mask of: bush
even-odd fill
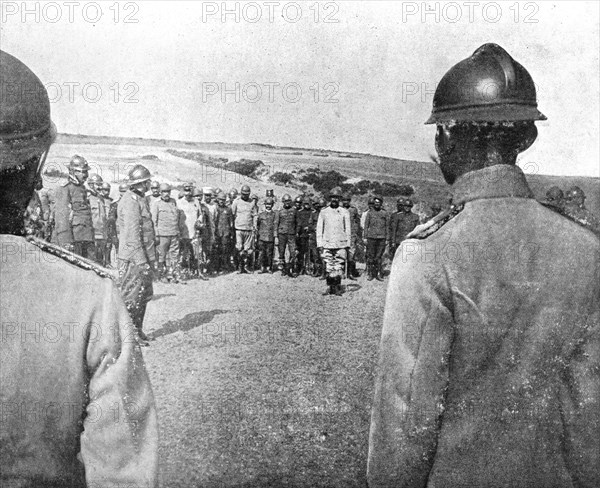
[[[269,177],[269,181],[270,181],[276,184],[286,185],[292,182],[294,178],[292,174],[283,172],[276,172]]]
[[[235,172],[248,177],[257,177],[256,171],[265,165],[261,160],[252,160],[242,159],[239,161],[235,161],[227,163],[223,165],[224,169],[230,171]]]

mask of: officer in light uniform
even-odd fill
[[[41,176],[45,156],[57,132],[50,118],[50,104],[44,85],[25,65],[11,55],[0,50],[0,93],[7,93],[16,86],[22,87],[21,96],[3,98],[0,108],[0,305],[2,316],[2,339],[0,343],[0,396],[2,403],[2,420],[0,424],[0,485],[8,487],[110,487],[122,486],[157,487],[158,443],[157,421],[152,391],[140,349],[132,339],[134,330],[126,308],[110,275],[95,263],[36,238],[23,238],[23,212]]]
[[[236,234],[236,246],[239,256],[239,273],[248,273],[247,266],[249,254],[253,251],[254,247],[256,220],[258,212],[255,204],[250,198],[251,191],[249,185],[243,185],[240,192],[241,196],[233,201],[232,206],[232,212],[234,219],[234,223]]]
[[[148,190],[149,182],[151,175],[147,168],[139,164],[129,170],[128,179],[129,188],[119,201],[117,211],[119,230],[120,228],[118,260],[119,283],[123,297],[137,331],[137,339],[140,345],[148,346],[148,338],[142,329],[146,308],[153,295],[153,275],[156,265],[155,233],[151,214],[145,194]]]
[[[151,211],[156,235],[156,242],[158,250],[158,266],[157,271],[160,279],[165,279],[169,282],[179,283],[179,264],[181,221],[180,215],[181,213],[171,195],[172,188],[170,184],[164,183],[159,186],[161,197],[159,200],[152,203]]]
[[[531,146],[538,135],[534,121],[546,119],[537,109],[535,86],[529,73],[500,46],[486,43],[448,72],[437,86],[430,123],[437,123],[436,146],[443,176],[452,187],[453,205],[428,228],[409,235],[396,252],[387,293],[369,440],[368,479],[370,487],[593,487],[600,486],[600,268],[600,241],[592,232],[536,202],[521,169],[515,164],[518,154]],[[488,87],[493,83],[498,92],[490,99]]]
[[[84,183],[88,179],[89,166],[84,157],[74,155],[69,164],[69,180],[57,189],[55,200],[55,224],[53,236],[53,241],[64,248],[89,259],[95,259],[94,242],[94,232],[91,209]]]
[[[342,296],[341,282],[347,257],[347,252],[351,242],[351,228],[350,215],[347,209],[340,207],[340,201],[342,197],[341,188],[335,187],[329,192],[329,206],[322,209],[319,213],[316,230],[317,247],[320,251],[325,268],[325,273],[328,289],[324,294]]]

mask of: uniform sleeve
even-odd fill
[[[344,220],[344,227],[346,238],[347,239],[348,247],[351,245],[352,239],[351,222],[350,215],[349,211],[346,211],[343,216]]]
[[[96,311],[87,349],[86,360],[89,378],[87,414],[83,425],[84,429],[81,438],[81,455],[85,467],[87,487],[113,488],[125,486],[152,488],[157,486],[158,448],[158,428],[153,394],[140,349],[134,338],[134,328],[124,304],[111,280],[105,280],[106,288],[101,295],[102,301]]]
[[[386,302],[370,431],[367,475],[370,487],[425,487],[434,460],[441,418],[444,406],[444,394],[448,381],[448,361],[453,333],[452,314],[447,303],[447,287],[443,273],[435,277],[436,272],[432,265],[420,262],[420,253],[416,252],[421,243],[416,241],[408,241],[403,244],[393,263]]]
[[[274,234],[276,238],[278,235],[279,221],[280,219],[279,210],[275,211],[274,220]]]
[[[317,248],[319,248],[323,247],[323,230],[324,226],[323,217],[323,212],[320,212],[318,218],[316,228],[316,234]]]
[[[71,244],[74,240],[70,220],[70,211],[71,213],[69,191],[67,186],[62,186],[57,189],[56,194],[54,217],[54,232],[56,236],[57,245],[64,246]]]

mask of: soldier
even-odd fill
[[[92,219],[94,230],[94,237],[95,259],[101,266],[106,266],[109,260],[106,255],[107,245],[107,215],[105,199],[99,190],[103,182],[101,176],[97,174],[91,174],[87,180],[88,186],[88,198],[92,214]]]
[[[250,198],[251,191],[249,185],[243,185],[241,189],[241,196],[234,201],[232,205],[232,211],[234,218],[234,223],[236,234],[236,248],[239,254],[239,273],[248,273],[246,268],[249,254],[254,249],[254,230],[256,227],[257,209],[254,203]]]
[[[0,397],[2,401],[2,420],[0,424],[0,485],[10,487],[141,486],[152,488],[157,486],[158,437],[156,413],[152,391],[140,349],[131,339],[133,328],[127,312],[111,277],[96,264],[34,237],[24,239],[23,214],[41,174],[46,154],[55,137],[56,129],[50,118],[50,102],[43,84],[25,65],[7,53],[0,51],[0,94],[14,93],[14,87],[20,87],[19,96],[3,96],[0,108],[0,223],[2,339],[0,343]]]
[[[261,273],[274,273],[273,263],[275,239],[277,234],[275,225],[276,213],[273,209],[274,201],[270,196],[265,199],[265,210],[258,214],[257,221],[256,233],[259,243],[259,262],[261,266]]]
[[[600,220],[591,213],[585,206],[585,195],[582,189],[577,186],[573,186],[567,191],[566,202],[564,209],[565,214],[570,218],[574,220],[581,225],[589,229],[597,235],[600,235]]]
[[[94,240],[94,232],[91,209],[84,183],[88,177],[89,166],[84,157],[74,155],[69,164],[69,180],[56,190],[54,238],[54,242],[64,248],[89,259],[95,259]]]
[[[118,204],[128,189],[128,185],[125,183],[119,183],[119,198],[111,203],[108,212],[107,224],[108,234],[108,238],[115,250],[115,261],[116,263],[118,258],[119,240],[118,213]]]
[[[214,223],[215,231],[215,241],[214,246],[216,259],[215,268],[216,272],[221,274],[227,271],[232,271],[230,257],[232,252],[234,235],[235,234],[233,214],[231,208],[226,205],[226,197],[224,193],[219,193],[217,200],[218,205]]]
[[[379,281],[383,281],[383,255],[385,251],[386,243],[389,243],[390,237],[389,213],[382,208],[383,200],[380,196],[373,196],[373,208],[366,212],[363,231],[363,237],[366,241],[367,267],[367,280],[371,281],[375,278]]]
[[[374,203],[374,199],[371,195],[368,200],[367,204],[368,206],[367,210],[362,213],[360,223],[361,229],[364,229],[365,225],[365,222],[368,212],[373,209]]]
[[[537,203],[521,169],[515,164],[518,154],[531,146],[538,135],[534,121],[546,119],[537,109],[535,86],[528,72],[497,44],[485,44],[448,72],[437,86],[430,123],[437,123],[436,142],[440,168],[446,181],[452,185],[453,205],[432,226],[402,243],[394,260],[386,302],[369,442],[368,477],[369,487],[547,487],[600,486],[600,450],[597,443],[600,424],[600,298],[599,240],[593,233]],[[489,85],[496,86],[495,97],[490,99]]]
[[[351,229],[351,246],[350,244],[347,260],[347,267],[345,274],[347,279],[354,280],[359,276],[356,266],[355,256],[357,248],[357,244],[361,233],[360,221],[361,221],[358,210],[355,206],[351,205],[351,194],[345,193],[342,199],[342,204],[343,208],[347,209],[350,215]]]
[[[350,215],[347,209],[339,206],[342,195],[340,188],[336,187],[329,192],[330,205],[320,211],[317,224],[316,233],[317,245],[325,266],[325,273],[328,289],[323,295],[331,295],[342,296],[342,291],[341,283],[348,249],[351,243],[351,228]]]
[[[147,168],[137,163],[128,173],[128,184],[129,188],[119,201],[117,211],[119,234],[118,269],[120,286],[122,295],[137,332],[136,338],[141,346],[149,346],[148,338],[142,329],[146,308],[153,295],[153,273],[156,267],[155,233],[151,215],[145,195],[148,190],[149,182],[151,175]]]
[[[228,194],[229,205],[232,205],[234,201],[238,198],[238,190],[235,188],[231,188]]]
[[[145,197],[151,210],[152,210],[153,203],[157,202],[161,199],[160,184],[158,181],[154,180],[151,182],[150,189],[150,194]]]
[[[294,202],[294,206],[297,212],[299,212],[303,207],[303,196],[301,195],[299,195],[295,197]]]
[[[106,240],[105,253],[106,261],[105,266],[109,267],[111,264],[111,255],[113,244],[113,236],[115,232],[114,225],[116,228],[115,221],[111,221],[111,208],[114,202],[110,196],[111,186],[108,182],[103,182],[100,187],[100,193],[104,200],[105,205],[106,227]]]
[[[316,236],[316,228],[318,220],[318,217],[322,208],[326,206],[325,200],[315,196],[312,201],[312,211],[309,223],[309,247],[310,261],[312,270],[311,274],[315,277],[319,276],[321,279],[325,279],[325,272],[323,263],[321,258],[321,254],[318,250]]]
[[[185,183],[182,190],[183,196],[176,201],[177,208],[184,214],[180,218],[181,227],[180,236],[180,245],[181,259],[180,264],[187,278],[196,275],[201,279],[206,279],[201,271],[202,249],[202,244],[199,236],[199,232],[198,228],[207,224],[200,210],[200,203],[194,194],[193,184],[189,183]],[[201,191],[196,191],[200,198],[202,197]]]
[[[276,238],[279,254],[279,265],[282,275],[286,275],[292,277],[296,276],[294,267],[296,260],[296,237],[298,233],[297,212],[296,208],[292,206],[292,199],[289,194],[285,194],[282,198],[283,208],[276,212],[275,219],[275,223],[277,238]],[[286,248],[289,255],[289,263],[286,263]]]
[[[175,283],[179,283],[179,271],[180,231],[182,224],[180,216],[181,211],[177,206],[176,202],[171,196],[172,188],[170,184],[164,183],[159,186],[160,194],[160,199],[152,203],[151,211],[156,237],[156,243],[158,250],[158,270],[159,279]]]
[[[296,246],[298,254],[297,261],[297,274],[306,274],[308,262],[310,257],[309,252],[309,243],[311,227],[311,220],[313,213],[311,202],[307,196],[302,199],[302,208],[297,213],[297,222],[298,236],[296,240]]]
[[[390,219],[390,256],[393,260],[396,250],[402,241],[405,240],[407,235],[415,229],[419,222],[419,217],[411,211],[413,204],[412,200],[407,197],[400,197],[397,201],[397,212],[393,213]]]

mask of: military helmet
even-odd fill
[[[400,197],[399,199],[398,197],[397,203],[404,206],[413,207],[414,205],[411,199],[407,197]]]
[[[71,159],[68,166],[69,170],[89,171],[90,168],[87,161],[84,157],[78,155],[74,155]]]
[[[302,203],[304,204],[308,204],[312,203],[310,197],[306,196],[302,198]]]
[[[254,200],[258,201],[259,199],[258,195],[254,194],[252,194],[251,197],[252,200]]]
[[[372,200],[373,198],[373,203],[378,200],[383,203],[383,198],[381,196],[377,195],[373,195]]]
[[[161,185],[160,183],[159,189],[161,192],[166,191],[172,191],[172,187],[170,184],[166,183],[162,183]]]
[[[245,195],[249,195],[251,192],[250,187],[247,185],[243,185],[241,188],[240,193]]]
[[[226,197],[224,193],[218,193],[217,197],[215,198],[219,201],[225,201],[226,199]]]
[[[546,193],[546,197],[545,201],[548,202],[553,202],[562,200],[564,198],[564,194],[562,190],[557,186],[552,186]]]
[[[584,192],[580,187],[576,186],[572,186],[567,192],[567,196],[573,198],[571,197],[575,197],[580,196],[585,197],[585,193]]]
[[[284,194],[282,198],[282,202],[287,202],[292,200],[291,196],[288,194]]]
[[[124,192],[128,190],[129,186],[126,182],[123,182],[119,184],[119,192]]]
[[[152,176],[149,170],[144,166],[140,164],[135,164],[131,169],[128,174],[128,182],[130,186],[136,184],[144,182],[150,180]]]
[[[153,189],[159,189],[160,187],[160,183],[157,181],[155,180],[151,182],[151,184],[150,188]]]
[[[192,182],[185,182],[182,187],[185,192],[186,188],[188,190],[192,190],[196,189],[194,183]],[[201,194],[201,191],[198,187],[198,192],[199,190]]]
[[[297,203],[302,203],[303,201],[303,196],[301,195],[299,195],[295,197],[294,202]]]
[[[266,192],[266,197],[274,197],[274,190],[272,189],[267,189]]]
[[[271,197],[267,197],[265,200],[265,205],[270,204],[270,205],[274,205],[274,199]]]
[[[195,197],[202,197],[203,195],[203,194],[200,188],[198,188],[194,187],[193,189],[192,187],[192,196]],[[186,188],[190,188],[187,186],[185,186],[184,189]]]
[[[101,186],[99,187],[103,190],[111,190],[111,186],[110,183],[106,182],[102,182]]]
[[[330,198],[335,196],[341,198],[342,196],[342,192],[340,187],[335,187],[330,190],[329,195]]]
[[[347,201],[351,201],[351,197],[350,193],[347,192],[343,194],[342,199],[342,200]]]
[[[88,180],[88,184],[101,184],[103,181],[102,177],[99,175],[95,173],[89,176],[87,182]]]
[[[503,48],[496,44],[488,43],[478,48],[471,56],[452,67],[443,77],[436,89],[433,101],[433,110],[426,124],[454,122],[501,122],[546,120],[545,116],[537,110],[536,90],[532,78],[526,69],[512,58]]]
[[[25,164],[35,159],[35,164],[44,163],[40,159],[46,152],[55,139],[56,135],[56,128],[51,120],[49,97],[43,84],[37,76],[22,62],[4,51],[0,51],[0,168],[4,169]]]
[[[231,188],[228,194],[231,196],[232,194],[235,198],[238,194],[238,190],[236,188],[232,188],[232,190]]]
[[[325,207],[327,204],[327,203],[324,198],[320,198],[319,200],[319,204],[321,207]]]
[[[210,187],[204,187],[202,190],[203,194],[206,195],[213,195],[213,189]]]

